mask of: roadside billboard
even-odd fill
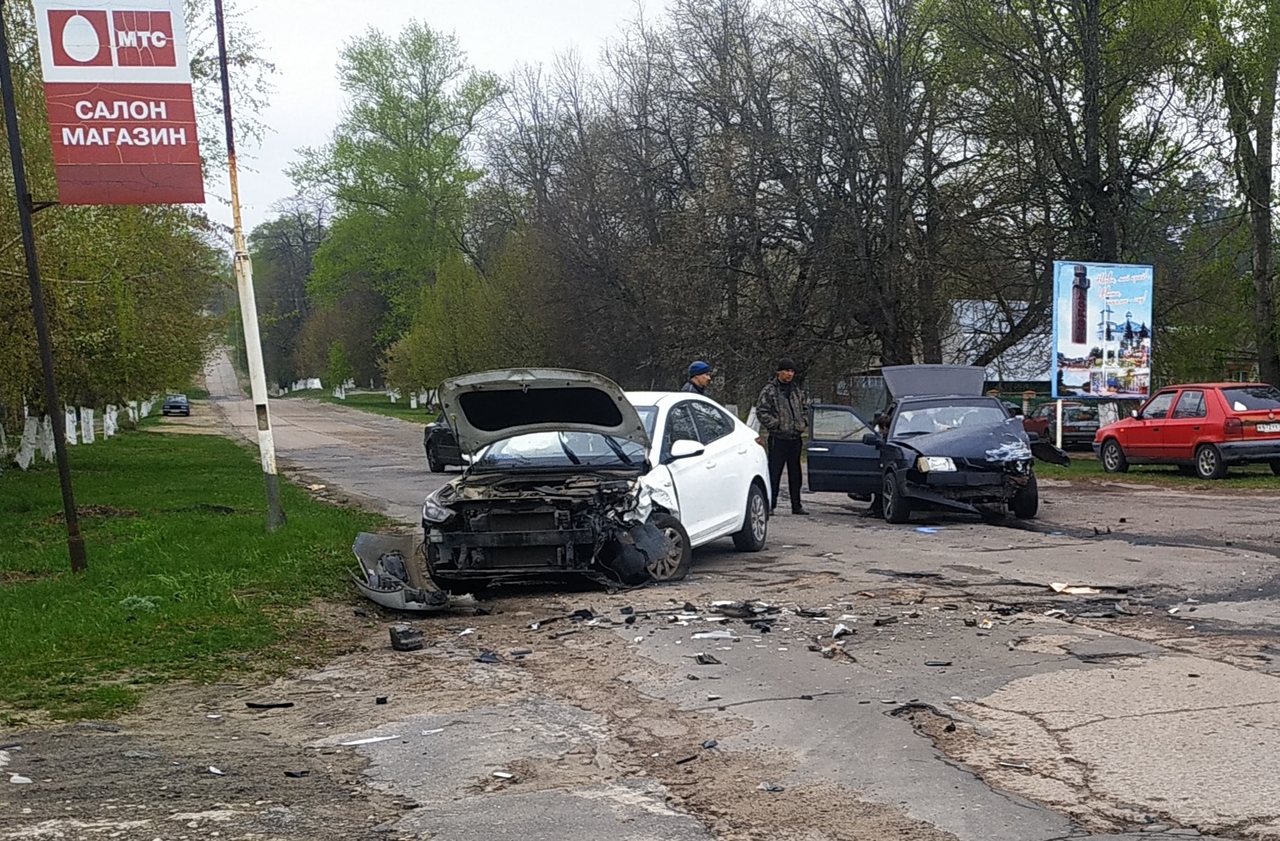
[[[1055,368],[1053,380],[1053,397],[1076,398],[1125,397],[1145,398],[1150,391],[1153,270],[1151,266],[1060,261],[1054,263],[1053,341]]]
[[[142,204],[203,203],[204,191],[182,5],[182,0],[35,0],[38,36],[60,204]]]

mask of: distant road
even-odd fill
[[[301,471],[368,503],[368,507],[409,524],[419,524],[422,498],[454,474],[431,474],[426,466],[422,443],[422,425],[302,398],[272,400],[269,404],[278,458],[292,471]],[[221,350],[211,357],[205,368],[206,386],[213,404],[234,430],[257,445],[256,424],[252,401],[243,393],[226,350]]]

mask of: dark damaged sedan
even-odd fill
[[[1021,420],[996,398],[982,396],[985,371],[971,366],[925,365],[887,367],[882,370],[893,402],[873,429],[848,406],[815,405],[808,455],[810,488],[814,491],[842,491],[860,499],[878,497],[886,521],[905,524],[913,510],[939,509],[982,514],[1010,511],[1019,518],[1033,518],[1039,510],[1038,489],[1033,466],[1035,457],[1065,466],[1070,460],[1061,450],[1028,436]]]

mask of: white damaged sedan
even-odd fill
[[[759,551],[766,542],[769,509],[767,459],[755,432],[709,399],[685,393],[627,393],[599,374],[555,369],[512,369],[470,375],[445,381],[438,391],[445,415],[463,450],[474,455],[464,474],[425,498],[422,515],[426,572],[439,587],[456,593],[474,591],[494,581],[582,575],[616,587],[680,579],[689,572],[693,548],[729,535],[741,551]]]

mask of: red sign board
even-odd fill
[[[37,23],[60,203],[67,204],[137,204],[202,203],[205,198],[181,0],[35,0]]]

